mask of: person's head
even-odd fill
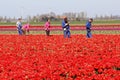
[[[19,19],[17,20],[21,22],[22,19],[21,18],[17,18]]]
[[[91,19],[90,17],[89,22],[91,22],[92,24],[93,21],[92,17]]]
[[[48,20],[46,21],[50,23],[50,19],[46,19]]]
[[[66,15],[64,18],[65,23],[66,22],[68,21]]]

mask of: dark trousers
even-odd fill
[[[18,28],[18,34],[20,35],[24,34],[23,33],[21,28]]]
[[[51,35],[50,34],[50,30],[45,30],[47,36]]]
[[[63,31],[64,35],[64,38],[70,38],[71,33],[70,32],[69,30],[65,30]]]
[[[85,29],[87,30],[87,36],[86,34],[87,38],[91,38],[92,37],[91,30],[90,28]]]

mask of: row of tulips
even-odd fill
[[[100,27],[92,26],[92,30],[120,30],[120,29],[119,25],[118,27]],[[16,31],[16,27],[15,26],[13,27],[0,27],[0,31]],[[78,27],[77,26],[69,28],[72,30],[85,30],[87,28],[85,26],[79,27],[81,26]],[[43,25],[42,27],[30,27],[30,30],[35,31],[44,30],[44,29]],[[62,30],[62,27],[60,26],[51,26],[50,30]]]

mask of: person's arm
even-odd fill
[[[18,27],[18,23],[16,23],[16,27]]]
[[[18,23],[17,21],[16,25],[17,31],[18,29]]]
[[[91,23],[89,22],[86,23],[86,28],[91,28]]]
[[[62,21],[62,27],[65,28],[66,28],[67,24],[66,25],[65,21]]]

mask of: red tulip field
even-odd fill
[[[120,80],[120,35],[97,35],[93,34],[93,37],[89,39],[84,35],[72,35],[71,38],[67,39],[68,38],[63,38],[63,35],[53,35],[48,37],[44,35],[29,35],[25,36],[11,35],[0,35],[0,80]]]

